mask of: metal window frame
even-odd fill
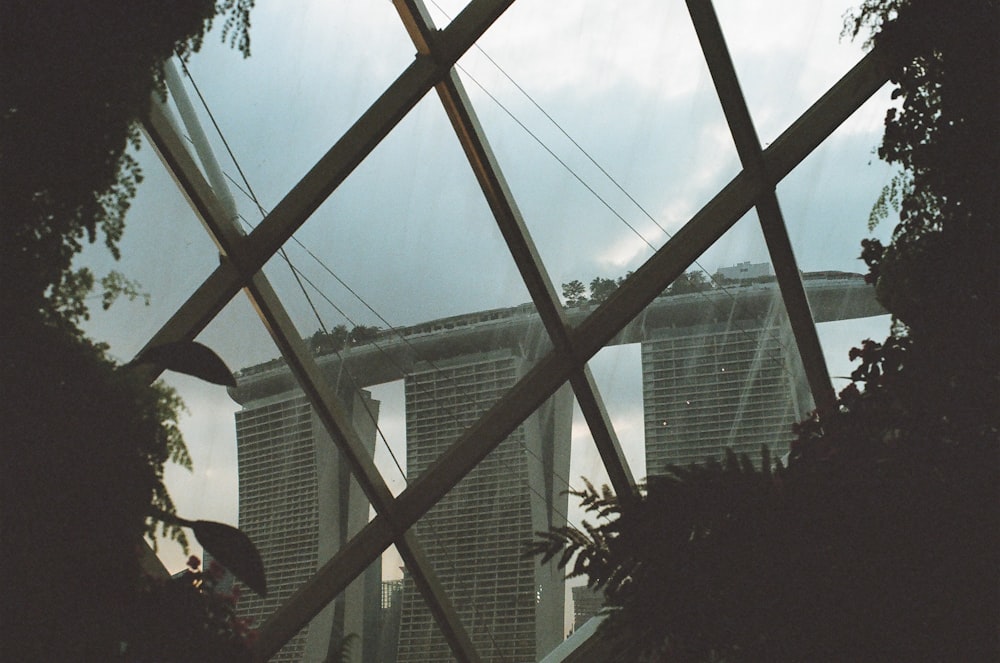
[[[829,413],[835,406],[836,399],[798,267],[774,187],[761,193],[755,204],[762,230],[795,340],[802,360],[805,373],[817,410]],[[765,166],[762,156],[762,148],[742,92],[725,39],[711,0],[687,0],[687,6],[737,150],[743,168],[747,170],[763,170]]]
[[[574,352],[568,331],[571,327],[513,196],[508,186],[457,72],[453,69],[435,88],[487,201],[544,326],[557,352],[572,357]],[[593,437],[614,489],[627,509],[636,497],[635,482],[589,367],[583,362],[581,368],[572,374],[570,383]],[[434,58],[438,49],[435,28],[422,0],[393,0],[398,12],[419,54]]]
[[[326,382],[316,362],[297,332],[291,319],[262,270],[247,277],[245,289],[248,298],[267,328],[322,424],[350,465],[352,474],[377,512],[392,520],[392,494],[350,422],[350,418],[333,389]],[[146,134],[224,256],[238,255],[243,234],[219,199],[219,194],[206,182],[169,118],[169,109],[155,102],[145,124]],[[471,640],[414,534],[404,528],[397,531],[396,546],[448,643],[460,660],[480,660]],[[178,88],[171,85],[171,94],[178,95]]]
[[[832,402],[832,390],[776,197],[775,186],[887,80],[895,60],[878,48],[871,51],[766,149],[761,150],[710,0],[689,0],[688,4],[744,169],[618,289],[575,328],[570,325],[453,66],[514,0],[473,0],[444,30],[435,30],[420,0],[393,0],[418,52],[417,57],[248,236],[234,227],[165,116],[155,107],[146,123],[147,131],[174,177],[221,250],[220,264],[145,346],[195,338],[240,289],[244,289],[338,445],[350,461],[355,476],[379,513],[264,624],[254,651],[256,660],[266,660],[395,542],[411,569],[424,577],[421,589],[459,660],[479,661],[477,653],[408,530],[485,456],[563,384],[570,381],[618,495],[634,496],[632,478],[586,363],[753,206],[757,208],[814,397],[821,409]],[[335,396],[323,382],[314,362],[260,269],[432,87],[436,89],[555,347],[443,454],[442,459],[394,499],[355,435]]]

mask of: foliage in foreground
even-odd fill
[[[100,643],[113,638],[115,611],[124,604],[124,584],[99,581],[111,568],[127,577],[137,577],[136,545],[157,526],[149,517],[151,508],[169,512],[174,509],[163,483],[163,465],[169,460],[191,466],[176,423],[177,396],[164,388],[143,384],[135,372],[121,371],[94,344],[39,321],[11,325],[0,370],[6,390],[4,398],[4,462],[2,483],[4,568],[9,570],[2,626],[9,631],[3,647],[9,652],[34,653],[19,660],[59,660],[72,652],[77,660],[99,657]],[[28,643],[9,634],[38,634]],[[169,530],[186,544],[181,529]],[[75,642],[80,649],[65,649]]]
[[[114,0],[68,3],[57,0],[4,0],[0,37],[0,87],[3,91],[3,108],[0,112],[0,181],[4,182],[0,192],[0,281],[11,286],[0,292],[0,311],[33,315],[42,310],[50,319],[86,317],[86,310],[80,299],[80,285],[92,285],[96,277],[85,268],[73,270],[72,261],[86,241],[93,243],[99,237],[117,260],[125,217],[142,176],[137,162],[128,150],[139,146],[138,121],[144,116],[154,90],[162,90],[162,63],[176,53],[188,54],[199,49],[215,15],[224,16],[225,37],[249,54],[249,12],[254,0],[193,0],[189,2],[125,3]]]
[[[115,295],[139,296],[137,286],[114,271],[102,279],[71,264],[85,243],[101,236],[116,260],[126,212],[142,176],[128,148],[138,146],[138,123],[162,81],[162,62],[174,54],[196,51],[215,14],[224,14],[229,37],[247,53],[248,12],[254,0],[204,0],[138,4],[104,0],[71,4],[52,0],[5,0],[0,25],[0,87],[3,91],[0,130],[0,318],[3,322],[4,354],[0,361],[2,452],[2,562],[7,578],[0,615],[0,659],[21,661],[114,660],[141,579],[136,545],[157,529],[187,545],[180,525],[159,518],[175,511],[162,480],[166,461],[191,466],[176,421],[182,405],[175,393],[162,386],[145,384],[138,371],[126,370],[106,355],[107,346],[86,338],[79,325],[88,315],[85,297],[97,282],[105,288],[102,303],[106,309]]]
[[[873,239],[862,242],[862,258],[869,267],[868,281],[875,285],[877,298],[893,316],[893,331],[883,343],[865,342],[857,353],[863,364],[854,378],[865,385],[863,400],[850,390],[842,402],[844,412],[878,412],[881,422],[868,422],[870,415],[852,417],[868,426],[880,426],[898,436],[929,435],[950,443],[995,437],[1000,423],[1000,310],[997,297],[1000,190],[996,186],[996,173],[1000,171],[1000,130],[996,102],[1000,72],[1000,4],[993,0],[967,0],[943,4],[932,0],[867,0],[847,29],[851,35],[871,26],[876,31],[873,40],[913,55],[893,78],[898,107],[888,110],[879,157],[903,169],[875,205],[870,225],[888,218],[892,210],[899,216],[888,246]],[[857,426],[839,416],[840,425]]]
[[[890,245],[866,239],[862,253],[878,298],[893,316],[892,332],[883,343],[867,340],[850,353],[860,364],[833,412],[818,413],[799,425],[787,466],[772,466],[765,450],[760,469],[730,453],[724,464],[668,469],[665,476],[650,477],[638,507],[623,512],[614,496],[589,487],[576,494],[600,523],[539,534],[528,553],[553,558],[603,592],[614,611],[599,633],[620,661],[995,661],[1000,655],[997,617],[1000,613],[1000,319],[997,303],[997,240],[1000,139],[995,102],[1000,74],[1000,6],[993,0],[941,3],[930,0],[866,0],[846,31],[854,36],[871,27],[876,44],[906,53],[906,63],[893,77],[899,107],[888,111],[880,157],[904,168],[875,205],[872,224],[899,213]]]
[[[188,568],[172,577],[144,577],[139,590],[130,596],[130,609],[126,615],[126,637],[122,645],[122,659],[129,662],[158,661],[183,661],[187,663],[249,663],[251,659],[250,648],[258,634],[252,627],[252,619],[237,616],[235,608],[240,596],[239,586],[235,586],[229,591],[222,591],[225,570],[213,561],[207,569],[201,569],[201,561],[192,555],[188,561]]]
[[[760,468],[730,452],[725,462],[670,469],[666,475],[650,477],[637,506],[626,513],[606,488],[599,492],[592,486],[574,494],[598,521],[580,530],[565,528],[540,534],[527,553],[557,558],[574,576],[585,576],[590,586],[604,592],[606,604],[616,609],[599,631],[618,661],[847,661],[990,660],[996,651],[996,573],[999,523],[990,499],[996,496],[995,456],[986,451],[977,457],[932,463],[905,453],[870,463],[772,465],[765,450]]]
[[[203,545],[259,594],[267,591],[259,555],[245,534],[224,524],[180,519],[162,481],[167,460],[191,467],[175,418],[180,405],[175,393],[161,385],[148,385],[131,366],[119,367],[104,357],[102,348],[38,321],[34,327],[14,326],[0,369],[5,385],[38,387],[9,390],[3,405],[17,416],[5,416],[4,464],[0,495],[3,510],[3,564],[9,572],[0,622],[5,630],[3,660],[113,660],[118,642],[137,637],[129,625],[137,612],[145,615],[146,632],[157,625],[174,634],[205,613],[197,612],[178,622],[169,611],[156,615],[157,608],[173,609],[170,600],[184,598],[171,589],[151,594],[144,590],[139,568],[142,537],[154,539],[157,528],[187,545],[183,528],[190,528]],[[168,368],[183,369],[190,360],[177,345],[149,354]],[[202,378],[232,378],[224,368],[203,362],[188,372]],[[198,345],[196,358],[210,351]],[[193,660],[184,656],[156,660]],[[190,635],[206,638],[199,628]]]

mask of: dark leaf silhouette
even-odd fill
[[[192,529],[195,536],[209,554],[220,564],[259,595],[266,596],[266,581],[263,562],[257,549],[247,535],[235,527],[218,522],[201,520],[193,521],[185,519],[175,514],[153,508],[151,516],[168,524]]]
[[[263,563],[258,551],[247,535],[235,527],[216,522],[199,520],[188,523],[197,539],[216,561],[259,595],[266,596],[266,581]]]
[[[236,382],[232,373],[222,360],[208,347],[193,341],[179,341],[151,347],[140,354],[132,363],[153,363],[166,369],[193,376],[215,384],[236,387]]]

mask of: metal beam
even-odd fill
[[[259,314],[279,346],[285,359],[313,406],[314,410],[350,464],[352,472],[378,513],[390,523],[395,534],[394,542],[409,572],[458,661],[480,661],[479,656],[456,611],[412,531],[408,531],[409,526],[397,526],[392,495],[371,459],[364,451],[363,444],[349,424],[349,418],[293,327],[283,308],[276,306],[277,296],[259,273],[253,279],[249,287],[253,302]],[[274,641],[261,636],[254,649],[255,659],[265,660],[277,652],[294,633],[283,639]],[[319,613],[303,612],[298,618],[306,623]]]
[[[422,516],[572,375],[676,278],[703,252],[751,208],[762,192],[771,189],[886,82],[894,63],[889,53],[876,46],[763,152],[764,170],[756,173],[742,172],[727,185],[627,281],[570,334],[577,356],[572,357],[552,351],[540,360],[511,390],[473,425],[446,452],[396,499],[395,521],[392,525],[379,515],[354,537],[264,626],[261,637],[285,640],[305,624],[295,617],[303,607],[324,605],[367,567],[393,540],[393,527],[412,526]]]
[[[330,150],[274,208],[248,238],[247,257],[251,265],[259,269],[285,242],[388,133],[436,83],[448,75],[453,65],[509,6],[514,0],[473,0],[439,35],[434,57],[418,55],[416,59],[390,87],[337,142]]]
[[[287,240],[435,84],[446,75],[453,64],[482,35],[514,0],[472,0],[440,35],[437,62],[426,56],[417,57],[352,126],[289,192],[245,240],[245,245],[236,256],[224,257],[221,264],[154,336],[143,349],[168,342],[193,339],[225,306],[243,286],[241,274],[255,274],[276,253]],[[238,266],[231,264],[234,259],[241,261]]]
[[[764,237],[774,266],[777,279],[815,404],[821,412],[831,412],[836,406],[836,399],[790,240],[774,188],[763,191],[755,203]],[[687,5],[729,126],[743,167],[749,171],[761,171],[765,168],[761,146],[750,115],[716,14],[710,0],[687,0]]]
[[[259,271],[246,283],[248,296],[309,400],[318,417],[348,462],[356,479],[377,512],[392,521],[392,495],[350,422],[350,418],[332,389],[327,383],[265,275]],[[239,253],[244,237],[235,223],[235,209],[229,210],[218,198],[218,193],[205,181],[161,104],[154,103],[146,123],[147,133],[168,169],[172,173],[213,239],[227,256]],[[396,546],[458,659],[465,661],[478,661],[478,656],[454,609],[413,534],[402,528],[397,531]],[[269,643],[275,650],[262,653],[267,657],[282,647],[282,643]],[[214,178],[218,186],[225,186],[221,175]],[[206,167],[211,175],[212,165],[207,162]],[[186,123],[190,126],[197,120],[192,118]]]
[[[568,331],[571,327],[517,205],[457,72],[453,69],[435,87],[455,131],[544,326],[557,352],[573,357],[574,352]],[[625,509],[629,508],[637,497],[635,483],[593,377],[584,361],[581,369],[574,372],[570,382],[615,490]],[[438,48],[438,38],[431,19],[422,0],[394,0],[394,4],[419,53],[434,58]]]

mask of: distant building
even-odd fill
[[[720,277],[727,281],[750,281],[756,279],[762,279],[774,276],[773,269],[770,263],[753,263],[746,261],[737,264],[731,267],[720,268],[716,273],[716,278]]]
[[[647,474],[661,473],[666,465],[684,465],[721,457],[727,447],[750,456],[756,463],[762,444],[781,453],[787,449],[793,423],[802,419],[813,406],[800,359],[778,290],[774,284],[763,284],[728,295],[732,305],[693,316],[682,326],[661,326],[648,332],[641,345]],[[770,266],[743,264],[748,273],[763,273]],[[725,304],[727,293],[715,292],[712,298]],[[738,304],[753,301],[752,306]]]
[[[380,617],[378,645],[376,651],[375,663],[396,663],[399,638],[399,632],[402,604],[403,579],[383,581],[382,586],[382,601]]]
[[[253,617],[258,627],[331,557],[351,533],[358,531],[368,520],[369,505],[306,398],[296,391],[245,402],[236,416],[239,473],[240,527],[259,549],[266,569],[269,593],[265,599],[246,591],[237,607],[241,615]],[[330,650],[339,648],[341,638],[354,632],[364,642],[366,615],[373,610],[377,624],[381,568],[379,561],[285,645],[271,661],[325,661]],[[373,448],[378,404],[366,391],[345,400],[352,405],[354,425],[369,448]]]
[[[583,625],[603,608],[604,604],[604,598],[603,593],[599,590],[596,591],[585,585],[572,588],[572,594],[574,618],[573,629],[575,631],[580,629]]]
[[[555,477],[568,474],[571,409],[570,393],[564,387],[510,435],[415,525],[420,540],[426,542],[426,553],[484,662],[534,661],[561,642],[564,628],[564,575],[553,563],[540,566],[537,559],[522,558],[522,546],[535,532],[564,524],[568,498]],[[405,379],[408,474],[416,478],[433,462],[487,409],[502,397],[530,365],[527,360],[510,348],[418,365]],[[398,655],[399,663],[451,663],[453,656],[414,585],[405,578]]]
[[[770,267],[743,263],[752,279],[741,287],[659,297],[616,336],[612,343],[641,343],[647,473],[659,471],[665,463],[685,464],[719,456],[728,445],[755,458],[762,442],[781,453],[791,436],[790,425],[813,407],[776,284],[765,282]],[[415,525],[425,552],[484,661],[532,661],[552,650],[562,639],[565,595],[562,571],[520,558],[521,546],[536,531],[563,525],[569,497],[559,494],[568,475],[572,396],[565,385]],[[231,395],[244,406],[236,416],[240,482],[240,526],[257,543],[264,559],[270,593],[265,601],[246,591],[238,609],[261,623],[368,521],[369,506],[289,370],[278,359],[241,370]],[[415,479],[530,368],[533,358],[551,346],[532,307],[525,305],[424,322],[369,344],[318,357],[319,369],[339,391],[363,442],[373,448],[379,403],[345,388],[347,374],[364,386],[405,379],[408,476]],[[362,661],[391,661],[387,642],[398,643],[398,662],[452,661],[451,654],[412,582],[405,579],[400,590],[381,584],[378,561],[271,660],[321,661],[344,634],[357,633],[364,644]],[[803,276],[810,306],[816,322],[884,314],[860,276],[829,272]],[[567,310],[571,324],[578,324],[589,311]],[[386,628],[386,600],[399,619]]]
[[[390,609],[399,599],[402,591],[403,583],[403,579],[382,581],[381,603],[381,607],[383,611]]]

